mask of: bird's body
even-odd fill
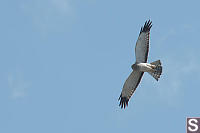
[[[152,65],[148,63],[136,63],[132,65],[132,69],[136,71],[145,72],[153,72],[156,70],[153,70],[157,67],[154,65]]]
[[[120,102],[119,106],[121,106],[121,108],[124,108],[129,105],[128,104],[129,100],[139,84],[144,73],[145,72],[147,72],[152,76],[158,81],[162,72],[162,68],[160,60],[155,61],[151,63],[147,63],[147,59],[149,50],[149,46],[150,30],[152,26],[152,22],[149,20],[150,21],[146,21],[143,27],[141,28],[140,33],[138,39],[136,43],[135,52],[136,58],[136,62],[131,66],[133,71],[131,73],[125,82],[120,96],[119,98]]]

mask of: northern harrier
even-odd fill
[[[136,62],[131,66],[133,71],[131,73],[125,82],[123,86],[123,88],[121,94],[119,98],[120,102],[119,106],[121,106],[121,108],[126,108],[124,107],[128,106],[128,102],[130,98],[136,89],[141,80],[142,76],[143,76],[144,72],[147,72],[152,76],[158,81],[162,72],[162,68],[160,60],[150,63],[147,63],[148,52],[149,50],[149,46],[150,30],[152,26],[152,21],[148,20],[149,21],[146,21],[143,27],[141,27],[140,33],[137,41],[136,44],[135,50]]]

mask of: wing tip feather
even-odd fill
[[[140,34],[143,32],[149,32],[152,26],[152,22],[149,18],[149,20],[146,20],[144,25],[145,26],[141,27]]]
[[[121,94],[118,100],[120,100],[119,106],[121,106],[121,110],[123,107],[125,109],[127,105],[128,108],[128,104],[129,100],[127,97],[122,97],[122,94]]]

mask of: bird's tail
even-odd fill
[[[158,78],[159,80],[161,73],[162,75],[162,68],[160,60],[156,60],[158,61],[155,61],[149,64],[155,65],[154,71],[155,70],[154,72],[147,72],[152,76],[158,81]]]

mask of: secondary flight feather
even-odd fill
[[[149,48],[150,30],[152,26],[152,21],[148,20],[148,22],[147,20],[142,28],[141,26],[141,28],[138,39],[136,43],[135,50],[136,61],[131,67],[133,71],[131,73],[124,83],[123,88],[121,94],[119,98],[120,101],[119,106],[121,106],[121,108],[125,108],[127,106],[130,99],[139,84],[144,73],[145,72],[147,72],[152,76],[158,81],[162,72],[162,68],[160,60],[155,61],[151,63],[147,63]]]

